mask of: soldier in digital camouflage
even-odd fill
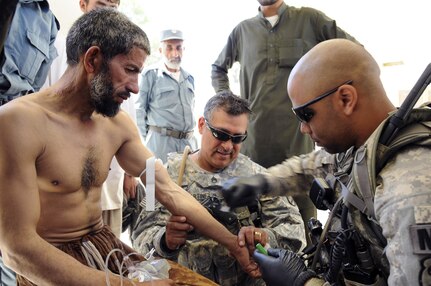
[[[188,154],[172,153],[168,156],[167,168],[171,177],[179,182],[180,186],[194,196],[220,222],[234,234],[238,234],[253,252],[256,243],[267,244],[271,247],[280,247],[296,252],[305,248],[305,228],[299,211],[291,196],[261,196],[250,206],[227,210],[220,190],[225,182],[236,176],[243,176],[265,172],[265,169],[240,153],[241,144],[246,138],[250,109],[247,101],[227,91],[213,96],[205,106],[204,115],[198,121],[199,132],[202,136],[201,149]],[[235,260],[224,247],[194,231],[183,216],[173,216],[166,209],[159,205],[154,212],[141,211],[138,219],[132,222],[131,231],[131,240],[134,247],[142,253],[147,253],[153,246],[159,256],[175,260],[221,285],[265,285],[262,279],[253,279],[243,272]]]
[[[311,137],[321,149],[311,153],[287,159],[281,164],[271,167],[265,175],[238,178],[226,185],[222,191],[227,204],[232,207],[248,204],[257,195],[267,194],[278,195],[293,195],[307,191],[317,204],[324,202],[331,211],[327,238],[333,240],[328,244],[326,239],[322,248],[329,246],[331,258],[325,271],[320,271],[314,262],[307,265],[304,260],[290,250],[268,249],[269,257],[255,252],[254,257],[260,268],[264,281],[270,285],[430,285],[431,247],[431,168],[430,161],[431,109],[427,107],[413,109],[403,121],[393,139],[383,144],[381,139],[391,117],[397,110],[388,98],[380,78],[380,70],[376,61],[362,46],[347,40],[336,39],[322,42],[309,51],[294,68],[288,82],[288,92],[293,104],[293,110],[301,123],[301,131]],[[312,182],[315,177],[325,179],[330,187],[318,188]]]

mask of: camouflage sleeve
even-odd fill
[[[130,199],[125,195],[123,195],[122,210],[122,230],[123,232],[129,229],[131,234],[134,229],[136,224],[139,217],[140,212],[142,211],[142,207],[141,203],[145,198],[145,191],[141,183],[138,183],[136,190],[136,195],[134,199]]]
[[[277,165],[270,168],[267,171],[266,177],[268,181],[271,195],[279,196],[280,195],[289,195],[291,196],[308,194],[314,177],[316,176],[323,177],[334,168],[335,164],[334,156],[322,150],[318,150],[304,155],[294,156]]]
[[[305,230],[302,218],[298,208],[291,196],[261,196],[259,199],[261,208],[260,212],[262,225],[269,237],[269,244],[274,248],[286,248],[296,252],[301,250],[306,246]],[[251,169],[249,172],[254,174],[266,172],[265,168],[253,162],[250,167]]]
[[[162,238],[163,240],[166,229],[166,225],[168,220],[171,215],[169,211],[159,203],[157,203],[155,211],[148,212],[143,209],[140,214],[137,224],[131,235],[133,248],[140,253],[145,254],[149,252],[153,248],[155,248],[156,252],[159,256],[173,260],[177,260],[178,251],[169,251],[162,246]]]
[[[430,177],[431,171],[431,153],[429,149],[421,147],[411,147],[400,152],[390,160],[376,178],[375,208],[376,216],[382,228],[382,232],[387,240],[386,254],[390,265],[390,275],[388,279],[388,285],[431,285],[431,194],[430,189],[431,181]]]
[[[260,199],[262,210],[261,214],[262,218],[262,223],[264,230],[268,233],[271,247],[276,248],[286,248],[296,252],[301,251],[306,245],[305,230],[303,221],[297,206],[291,197],[281,196],[274,197],[270,196],[262,196]]]

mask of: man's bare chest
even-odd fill
[[[110,140],[109,136],[105,133],[101,132],[94,134],[59,132],[50,136],[50,140],[46,142],[44,149],[36,160],[36,170],[40,188],[44,191],[51,192],[73,192],[80,189],[87,193],[92,187],[100,187],[105,180],[109,172],[109,167],[113,157],[118,147],[114,140]]]

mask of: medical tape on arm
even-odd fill
[[[156,161],[154,155],[146,160],[146,207],[146,211],[154,211],[155,209],[155,163]]]

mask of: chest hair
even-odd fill
[[[85,158],[84,157],[84,162],[81,177],[81,185],[83,189],[87,194],[88,192],[92,186],[94,186],[99,176],[99,172],[96,166],[97,166],[97,160],[95,152],[94,147],[91,147],[88,152]]]

